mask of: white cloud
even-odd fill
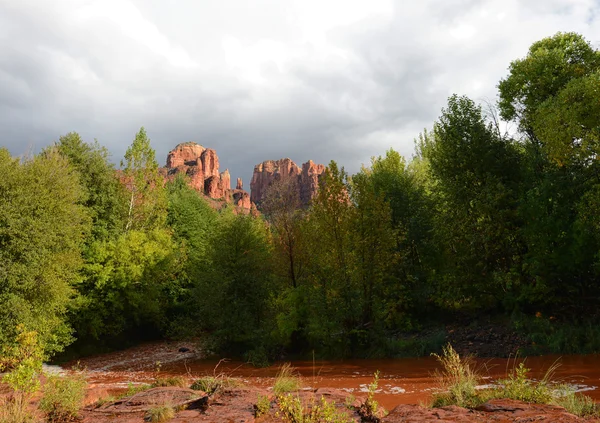
[[[524,56],[532,42],[560,31],[577,31],[597,45],[600,40],[600,8],[597,0],[426,0],[411,3],[398,0],[219,0],[179,0],[171,2],[156,0],[0,0],[0,126],[5,129],[1,143],[18,155],[30,141],[41,147],[69,130],[78,130],[88,139],[97,138],[113,152],[117,162],[139,126],[145,124],[160,158],[179,141],[194,140],[218,150],[223,167],[230,167],[233,175],[248,178],[255,162],[289,156],[298,161],[312,160],[325,162],[336,158],[352,172],[375,155],[383,154],[390,146],[410,156],[415,135],[435,120],[450,93],[468,94],[477,100],[495,99],[497,83],[512,60]]]

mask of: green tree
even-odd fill
[[[372,159],[372,172],[370,177],[376,193],[382,196],[390,204],[393,230],[395,236],[396,256],[397,261],[392,270],[395,282],[389,287],[384,303],[388,311],[388,320],[397,327],[411,325],[410,315],[428,314],[428,304],[432,294],[432,276],[437,265],[437,246],[433,237],[433,203],[427,192],[427,185],[430,181],[428,163],[422,156],[417,157],[408,165],[400,154],[391,149],[384,156]]]
[[[597,158],[600,153],[600,88],[600,70],[590,74],[570,81],[554,96],[541,103],[533,117],[533,124],[534,131],[539,140],[544,144],[550,157],[560,165],[591,166],[596,167]]]
[[[519,221],[517,212],[520,175],[519,149],[508,141],[499,138],[497,133],[482,115],[481,108],[468,98],[454,95],[448,100],[448,105],[434,126],[434,142],[427,149],[427,157],[435,183],[434,193],[437,198],[436,223],[436,233],[444,250],[444,281],[440,295],[450,294],[450,299],[472,304],[477,307],[493,304],[503,299],[515,297],[520,283],[519,277],[512,273],[512,269],[519,269],[519,259],[522,246],[518,235]]]
[[[198,281],[194,297],[205,329],[209,330],[220,347],[227,351],[241,353],[268,345],[271,333],[274,328],[274,318],[271,297],[273,293],[273,279],[271,267],[271,245],[269,241],[268,230],[263,220],[251,215],[237,215],[227,209],[217,222],[216,231],[211,238],[210,259],[211,264],[206,273],[205,277]]]
[[[507,77],[500,82],[500,110],[504,118],[519,121],[521,130],[525,135],[522,143],[524,152],[523,163],[524,177],[519,213],[524,225],[521,231],[525,246],[523,271],[529,281],[522,295],[522,302],[550,308],[568,309],[576,304],[589,307],[597,293],[598,275],[595,256],[600,238],[595,235],[589,220],[590,212],[595,209],[595,186],[599,183],[596,159],[598,148],[598,73],[600,69],[600,52],[592,47],[582,36],[572,33],[560,33],[532,44],[527,56],[512,63]]]
[[[212,265],[212,246],[211,241],[215,234],[218,223],[219,215],[200,194],[190,187],[186,178],[180,175],[176,179],[167,184],[168,198],[169,202],[167,223],[173,232],[173,238],[177,246],[177,259],[179,271],[174,273],[171,282],[165,287],[167,291],[166,295],[170,302],[167,312],[168,328],[168,335],[176,337],[183,337],[197,335],[202,328],[203,317],[193,296],[196,289],[201,284]]]
[[[57,150],[62,154],[67,157],[71,165],[78,172],[80,182],[85,193],[85,199],[83,203],[92,217],[92,231],[89,238],[89,242],[106,239],[117,235],[124,229],[127,210],[127,194],[119,180],[114,166],[110,163],[108,150],[97,142],[87,143],[82,140],[79,134],[72,132],[60,137],[56,146]]]
[[[501,80],[498,86],[500,99],[499,106],[502,119],[510,120],[518,120],[521,129],[531,137],[533,136],[534,115],[542,103],[554,96],[571,81],[594,72],[600,68],[600,53],[594,49],[581,35],[574,33],[559,33],[555,35],[541,40],[532,44],[526,57],[512,62],[509,68],[509,76]]]
[[[352,177],[350,184],[351,199],[355,207],[352,214],[351,248],[355,257],[355,268],[352,273],[359,286],[359,308],[354,313],[360,312],[360,318],[356,327],[352,328],[354,343],[361,342],[363,348],[381,337],[384,329],[386,320],[396,320],[392,315],[402,306],[389,300],[393,298],[399,302],[403,300],[398,294],[399,286],[398,280],[394,277],[393,270],[397,265],[399,255],[396,248],[398,238],[392,224],[392,209],[382,193],[378,193],[374,183],[374,172],[364,167],[360,172]]]
[[[28,160],[13,159],[5,148],[0,151],[0,345],[5,345],[16,338],[15,328],[22,323],[27,330],[36,331],[47,356],[60,351],[72,341],[71,329],[66,319],[67,306],[75,295],[74,287],[80,280],[79,271],[82,265],[81,252],[85,236],[90,227],[90,219],[81,203],[84,197],[77,175],[67,160],[52,148]]]
[[[92,244],[83,273],[85,277],[85,294],[76,318],[77,335],[83,343],[93,343],[99,341],[110,345],[111,341],[127,338],[129,342],[148,336],[156,336],[162,328],[164,314],[170,299],[164,294],[172,283],[174,270],[177,266],[174,254],[175,248],[170,234],[167,230],[159,228],[145,231],[137,230],[130,230],[113,239]]]
[[[270,225],[273,236],[275,258],[278,262],[276,270],[281,269],[282,277],[288,280],[293,288],[297,288],[303,275],[304,267],[304,248],[302,237],[301,226],[304,214],[300,202],[298,185],[294,179],[289,178],[274,182],[268,189],[262,204],[262,209]]]
[[[130,196],[126,229],[148,229],[165,226],[167,203],[163,179],[159,173],[154,151],[151,147],[145,130],[143,126],[136,135],[134,141],[125,153],[125,165],[122,161],[121,166],[124,165],[123,178]]]

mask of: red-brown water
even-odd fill
[[[292,363],[301,376],[305,387],[316,388],[323,387],[341,389],[356,396],[364,395],[376,371],[380,371],[379,387],[375,398],[385,407],[390,409],[397,405],[429,401],[438,384],[433,373],[440,368],[434,357],[375,360],[313,361],[296,361]],[[251,385],[263,387],[272,386],[281,363],[265,368],[256,368],[241,362],[196,359],[193,353],[178,353],[178,347],[165,344],[156,344],[83,360],[81,364],[88,368],[91,382],[97,386],[126,387],[128,383],[150,382],[156,377],[155,363],[161,360],[161,376],[181,375],[191,379],[205,375],[222,374],[241,378]],[[529,376],[533,379],[541,379],[549,368],[557,361],[561,364],[554,373],[553,380],[570,384],[600,402],[600,355],[574,355],[570,356],[553,356],[531,357],[525,360],[526,367],[531,369]],[[514,360],[494,358],[476,360],[477,365],[483,377],[482,385],[492,384],[500,378],[504,378],[515,365]]]

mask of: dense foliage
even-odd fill
[[[204,336],[215,350],[241,354],[257,364],[283,352],[310,352],[339,356],[397,353],[391,345],[398,332],[419,331],[428,322],[459,315],[539,316],[533,324],[547,332],[561,324],[574,323],[584,328],[597,321],[600,290],[600,53],[578,34],[560,33],[533,44],[526,56],[511,63],[508,74],[499,84],[498,112],[489,112],[465,96],[452,95],[432,129],[417,136],[415,156],[408,162],[392,149],[353,176],[331,161],[310,206],[302,209],[294,181],[279,181],[270,187],[260,213],[240,213],[228,204],[217,211],[181,177],[167,183],[161,175],[145,129],[138,131],[118,170],[110,163],[107,151],[96,142],[87,143],[74,133],[67,134],[37,156],[19,159],[0,149],[0,346],[7,355],[21,331],[35,331],[48,356],[77,340],[72,348],[84,353],[102,347],[112,348],[146,338]],[[516,123],[515,134],[503,133],[500,118]]]

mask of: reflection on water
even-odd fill
[[[292,363],[304,380],[304,385],[313,389],[324,387],[341,389],[356,396],[363,395],[377,370],[381,372],[376,398],[384,407],[390,409],[399,404],[426,402],[436,388],[435,371],[440,368],[434,357],[412,358],[373,360],[317,361],[297,361]],[[584,392],[595,400],[600,402],[600,356],[595,355],[579,356],[554,356],[532,357],[525,360],[526,366],[532,369],[529,375],[532,379],[540,380],[557,359],[561,364],[554,373],[553,380],[571,384],[580,392]],[[184,360],[167,360],[162,364],[161,373],[165,375],[181,375],[193,377],[204,375],[223,374],[241,378],[251,385],[265,387],[272,386],[280,364],[258,369],[241,362],[221,362],[210,360],[196,360],[191,358]],[[110,361],[111,355],[107,355],[101,365],[95,365],[92,360],[88,368],[93,384],[136,383],[151,381],[155,374],[151,367],[140,365],[136,367],[136,359],[125,360],[120,352],[118,365],[112,366],[105,364]],[[484,378],[480,388],[492,386],[497,379],[504,377],[519,361],[503,359],[480,359],[475,362]]]

